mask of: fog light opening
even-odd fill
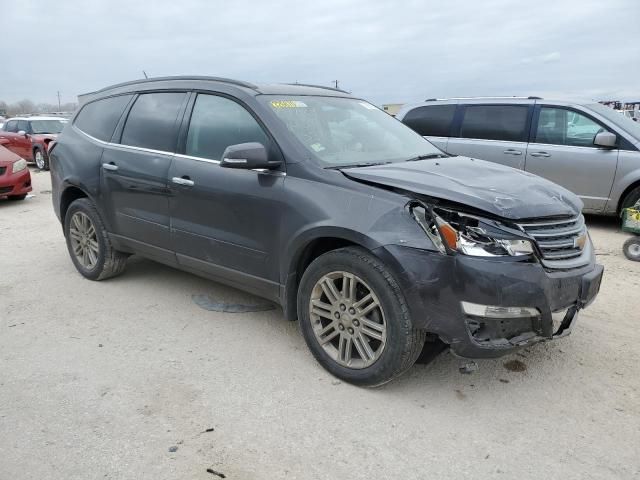
[[[536,318],[540,316],[540,311],[536,308],[532,307],[514,306],[509,307],[478,304],[464,301],[461,303],[463,311],[468,315],[477,317],[498,319],[529,318]]]

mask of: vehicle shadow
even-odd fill
[[[466,391],[487,392],[494,388],[519,388],[508,383],[537,383],[540,377],[553,372],[559,375],[557,357],[563,355],[561,347],[567,350],[565,340],[532,346],[501,358],[477,361],[478,369],[470,374],[461,374],[459,368],[463,362],[446,349],[426,364],[417,363],[398,379],[371,391],[386,392],[395,396],[399,394],[423,394],[428,391],[452,391],[458,399],[466,396]],[[185,272],[141,258],[133,256],[129,259],[125,274],[108,281],[115,283],[145,283],[152,287],[155,295],[174,298],[171,302],[182,301],[205,292],[216,301],[245,305],[264,303],[262,299],[237,289]],[[290,351],[292,341],[295,347],[293,362],[316,362],[308,351],[297,324],[286,320],[280,307],[276,306],[273,311],[254,313],[225,313],[216,317],[216,321],[227,320],[238,329],[238,320],[248,330],[259,328],[268,336],[273,348]],[[196,315],[206,317],[212,313],[194,303]],[[318,370],[329,379],[333,378],[318,365]],[[258,327],[255,322],[267,322]]]
[[[615,231],[621,231],[621,219],[617,216],[607,216],[589,215],[585,215],[585,220],[589,228],[595,227]]]
[[[12,200],[6,197],[2,197],[4,198],[0,198],[0,209],[10,210],[13,209],[18,209],[22,207],[30,207],[29,203],[29,198],[22,200]]]

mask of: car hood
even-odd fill
[[[20,157],[2,146],[0,146],[0,166],[5,167],[9,166],[16,161],[20,159]]]
[[[53,139],[53,140],[57,139],[58,135],[59,134],[32,134],[31,136],[33,139],[41,141],[47,139]]]
[[[582,202],[577,196],[560,186],[538,176],[516,169],[485,161],[458,156],[445,158],[389,164],[377,166],[341,169],[342,173],[352,179],[376,185],[386,186],[461,204],[509,219],[520,219],[549,216],[576,215],[582,210]]]

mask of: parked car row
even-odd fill
[[[577,194],[584,203],[584,212],[614,216],[624,208],[634,205],[640,198],[640,125],[610,108],[597,103],[582,103],[548,100],[534,97],[524,98],[482,98],[432,99],[422,104],[406,106],[398,113],[397,118],[444,151],[453,155],[465,155],[513,167],[548,179]]]
[[[437,147],[373,105],[340,90],[302,85],[257,85],[219,78],[175,77],[129,82],[92,93],[49,150],[55,212],[62,224],[70,258],[79,272],[88,279],[101,280],[123,273],[128,255],[136,254],[258,294],[281,304],[288,319],[299,319],[305,340],[314,356],[331,374],[357,385],[381,385],[407,370],[424,350],[436,349],[440,338],[456,355],[472,358],[500,356],[529,345],[566,335],[575,323],[578,311],[590,304],[598,293],[602,274],[581,213],[583,201],[565,188],[523,170],[527,162],[488,162],[464,156],[487,137],[485,148],[495,143],[506,158],[526,159],[529,151],[563,159],[562,146],[555,147],[556,126],[564,122],[561,135],[581,143],[576,148],[590,149],[594,134],[603,147],[603,162],[624,162],[629,132],[603,135],[573,111],[557,105],[548,112],[533,100],[519,105],[497,104],[505,113],[456,102],[439,104],[441,122],[427,121],[438,130]],[[604,113],[596,113],[597,122],[611,126]],[[537,136],[531,147],[527,146],[532,128]],[[498,130],[509,135],[504,139],[491,132]]]
[[[27,161],[35,163],[40,170],[47,170],[49,166],[49,157],[48,153],[50,144],[64,128],[67,119],[56,116],[31,116],[29,117],[16,117],[8,119],[0,129],[0,145],[6,148]]]

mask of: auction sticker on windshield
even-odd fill
[[[287,100],[279,100],[277,101],[272,101],[270,102],[273,108],[304,108],[308,106],[303,102],[299,101]]]

